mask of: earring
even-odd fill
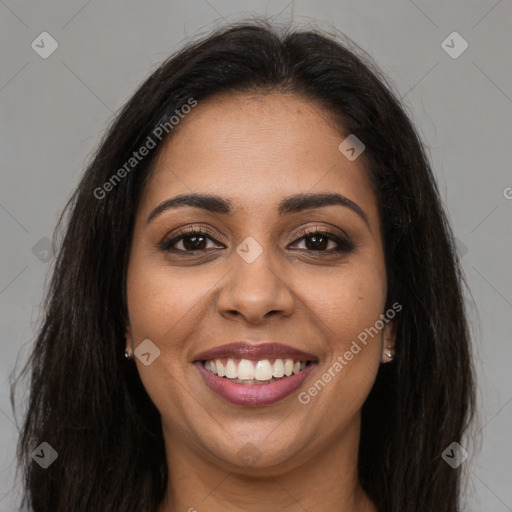
[[[128,352],[126,349],[125,352],[125,358],[129,359],[129,360],[133,359],[134,355],[133,352]]]
[[[394,358],[394,353],[393,349],[389,348],[386,348],[384,351],[383,363],[389,362],[391,362]]]

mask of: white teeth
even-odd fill
[[[228,360],[225,367],[225,376],[228,378],[233,379],[237,378],[238,374],[237,372],[237,368],[234,361],[232,359],[228,359]]]
[[[223,365],[220,359],[216,359],[216,361],[215,362],[218,376],[223,377],[225,376],[225,370]]]
[[[241,359],[238,368],[238,378],[244,380],[249,380],[255,378],[255,369],[252,362],[246,359]]]
[[[282,360],[280,359],[276,359],[273,364],[272,367],[272,373],[273,377],[275,377],[279,378],[284,376],[284,364]]]
[[[254,378],[260,381],[264,381],[272,379],[272,367],[268,359],[264,359],[266,360],[261,360],[257,362],[254,373]]]
[[[265,359],[257,361],[253,361],[246,359],[241,359],[237,365],[235,359],[227,358],[225,366],[221,359],[217,358],[218,359],[205,361],[204,365],[205,369],[218,376],[227,378],[236,383],[253,384],[265,384],[284,377],[294,375],[306,369],[307,361],[295,361],[292,359],[277,359],[271,364],[269,359]]]
[[[259,381],[255,379],[245,380],[238,379],[234,379],[233,382],[235,383],[249,385],[261,385],[266,384],[270,381]]]
[[[286,376],[291,376],[293,372],[293,369],[294,363],[292,359],[286,359],[286,360],[284,364],[284,372]]]

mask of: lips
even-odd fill
[[[315,368],[318,361],[315,355],[283,344],[275,343],[260,343],[238,342],[217,347],[197,354],[194,358],[194,364],[208,387],[223,399],[236,405],[247,406],[256,406],[269,405],[284,399],[297,390],[308,376]],[[283,361],[295,363],[292,372],[290,364],[285,364],[286,372],[283,368]],[[255,373],[251,372],[254,363]],[[238,364],[238,374],[235,368]]]
[[[288,358],[296,360],[311,361],[317,361],[317,356],[280,343],[262,343],[254,344],[247,342],[237,342],[224,345],[199,353],[194,357],[194,361],[215,359],[218,358],[235,358],[255,360],[278,358]]]

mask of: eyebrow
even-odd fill
[[[280,202],[278,206],[278,215],[281,217],[287,214],[296,213],[304,210],[324,207],[334,205],[340,205],[348,208],[355,212],[366,224],[370,228],[368,217],[359,205],[342,195],[334,193],[302,193],[287,197]],[[147,219],[147,223],[165,211],[185,206],[203,209],[210,212],[230,215],[233,214],[232,202],[217,195],[192,193],[179,195],[163,202],[151,211]]]

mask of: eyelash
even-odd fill
[[[353,251],[355,246],[351,240],[347,237],[341,236],[330,231],[317,228],[313,229],[303,228],[298,233],[299,237],[293,242],[296,243],[308,237],[315,235],[320,235],[334,241],[339,247],[329,250],[312,250],[304,249],[308,252],[330,254],[335,253],[349,253]],[[179,231],[177,235],[169,239],[164,239],[158,244],[158,248],[165,252],[192,253],[205,251],[205,249],[197,251],[190,251],[179,249],[173,249],[173,245],[185,238],[196,236],[204,236],[218,244],[222,244],[212,236],[209,232],[204,229],[199,227],[199,228],[184,229],[183,231]]]

